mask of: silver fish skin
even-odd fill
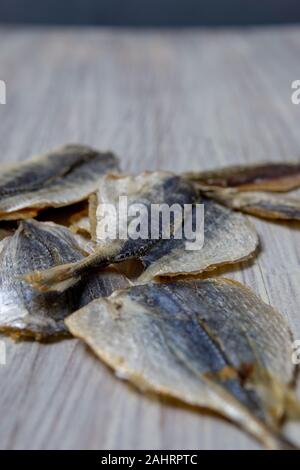
[[[190,250],[185,248],[188,241],[184,236],[182,239],[176,239],[164,240],[163,245],[157,245],[152,247],[148,252],[141,256],[141,260],[145,267],[145,270],[139,278],[139,282],[146,282],[152,279],[163,277],[170,277],[186,275],[196,275],[208,270],[212,270],[222,265],[231,264],[245,260],[253,256],[259,244],[259,240],[255,228],[249,220],[240,214],[236,213],[205,197],[201,197],[198,201],[204,205],[204,234],[203,247],[198,250]],[[195,219],[195,212],[192,212],[189,216]]]
[[[276,193],[257,191],[240,192],[230,188],[226,189],[208,190],[203,191],[207,196],[233,209],[237,210],[256,216],[267,219],[282,220],[300,220],[300,199],[295,197],[290,197]]]
[[[0,241],[1,241],[5,238],[9,236],[12,236],[14,232],[14,229],[12,228],[5,227],[1,227],[0,230]]]
[[[40,293],[21,280],[21,276],[29,270],[44,269],[66,262],[74,262],[84,259],[85,255],[78,244],[75,235],[65,227],[52,223],[29,220],[21,223],[19,227],[13,236],[9,236],[0,242],[1,247],[0,260],[0,331],[10,334],[16,337],[32,337],[38,340],[69,334],[64,323],[64,318],[71,313],[99,296],[111,294],[114,289],[125,286],[124,277],[117,273],[111,272],[92,273],[79,284],[76,289],[70,289],[61,294],[51,293]]]
[[[74,300],[73,304],[75,311],[87,305],[92,301],[98,298],[110,296],[114,291],[132,286],[132,284],[126,276],[113,267],[109,267],[104,269],[93,271],[87,274],[82,281],[77,284],[75,288],[71,289]]]
[[[96,190],[99,184],[99,178],[111,171],[118,171],[118,160],[111,152],[103,153],[83,145],[67,145],[19,164],[11,168],[3,169],[0,179],[0,219],[16,219],[32,217],[37,214],[39,210],[50,207],[60,207],[69,205],[85,199]]]
[[[208,408],[231,420],[248,432],[269,448],[293,448],[282,435],[279,427],[285,418],[300,419],[300,407],[293,390],[295,369],[291,360],[291,347],[292,337],[288,326],[282,315],[261,300],[247,287],[227,279],[210,279],[206,280],[190,280],[165,283],[150,283],[117,291],[108,298],[96,300],[66,319],[67,326],[73,334],[87,343],[99,358],[111,367],[119,378],[127,379],[142,390],[170,396],[196,406]]]

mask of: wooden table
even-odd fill
[[[0,135],[1,159],[6,162],[18,161],[57,145],[69,142],[80,142],[115,151],[121,157],[123,169],[129,172],[160,168],[178,171],[210,168],[228,163],[260,161],[266,159],[281,161],[300,156],[300,107],[291,103],[291,82],[299,78],[300,28],[269,28],[225,31],[181,31],[165,32],[88,29],[0,29],[0,78],[7,83],[7,105],[0,105]],[[118,379],[78,340],[67,340],[47,345],[5,339],[7,347],[7,366],[0,366],[0,448],[13,449],[101,449],[152,448],[160,449],[217,448],[235,449],[258,448],[257,443],[226,421],[160,400],[146,397]],[[300,339],[300,233],[298,224],[269,223],[253,218],[262,239],[262,250],[255,261],[222,272],[251,286],[264,300],[273,304],[287,316],[296,338]],[[300,442],[300,427],[293,425],[288,430]]]

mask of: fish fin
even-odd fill
[[[25,281],[35,288],[43,292],[51,291],[62,292],[74,285],[80,280],[80,276],[74,276],[73,273],[79,263],[72,263],[58,266],[48,269],[44,271],[36,271],[28,273],[19,277],[20,279]]]
[[[101,249],[79,261],[71,263],[60,265],[54,267],[43,271],[37,271],[28,273],[20,277],[20,278],[28,283],[37,290],[44,292],[53,291],[58,292],[62,292],[74,285],[80,280],[82,275],[86,273],[89,269],[107,266],[109,264],[113,261],[114,253],[112,249],[110,253],[106,252],[103,253]]]

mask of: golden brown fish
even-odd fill
[[[92,268],[120,262],[132,258],[141,260],[146,269],[142,277],[143,281],[159,276],[172,276],[189,273],[195,274],[222,264],[236,262],[247,258],[254,253],[258,243],[258,238],[254,228],[245,217],[204,198],[198,202],[204,203],[204,245],[198,249],[187,249],[188,240],[182,230],[182,226],[195,225],[196,209],[198,194],[194,187],[185,179],[166,172],[145,173],[136,177],[109,176],[101,180],[101,190],[91,199],[91,225],[92,235],[97,246],[95,253],[84,260],[44,271],[37,271],[24,276],[25,280],[38,289],[46,291],[51,290],[61,291],[79,281],[82,275]],[[127,203],[129,208],[138,203],[147,208],[147,212],[142,214],[139,223],[140,228],[146,230],[146,237],[134,239],[130,237],[124,239],[117,234],[115,238],[104,238],[101,230],[108,225],[108,218],[104,221],[102,212],[104,205],[110,203],[113,208],[117,208],[120,196],[127,196]],[[188,205],[190,209],[178,223],[176,218],[170,223],[170,238],[164,238],[164,227],[158,222],[157,238],[152,237],[151,227],[153,222],[151,209],[154,204],[164,204],[168,207],[176,205],[182,208]],[[134,220],[129,217],[125,225],[126,230]],[[109,215],[113,220],[115,215]]]
[[[45,223],[32,220],[30,221],[22,222],[14,235],[4,238],[0,243],[1,247],[0,260],[0,331],[6,332],[15,336],[29,336],[41,339],[53,336],[62,335],[67,333],[64,323],[64,318],[71,313],[100,295],[109,295],[114,289],[126,286],[125,277],[112,270],[90,273],[74,290],[70,289],[61,294],[41,293],[31,288],[28,284],[21,280],[20,276],[29,270],[43,269],[63,263],[83,260],[85,252],[78,246],[78,238],[66,228],[53,223]]]
[[[35,217],[40,210],[49,207],[62,207],[86,199],[99,185],[99,178],[109,171],[118,170],[118,160],[112,153],[103,153],[82,145],[67,145],[46,154],[21,163],[9,169],[4,169],[0,177],[0,219],[18,219]]]
[[[264,191],[285,192],[300,187],[300,162],[294,162],[281,163],[271,162],[252,164],[253,165],[241,165],[229,166],[219,169],[201,172],[187,172],[185,176],[203,186],[217,187],[222,188],[235,188],[241,191]]]
[[[279,313],[256,296],[251,290],[240,284],[226,279],[211,279],[139,285],[113,293],[109,298],[95,300],[66,319],[66,324],[72,334],[85,341],[102,360],[115,370],[117,376],[130,381],[141,389],[173,397],[193,405],[211,409],[234,422],[269,448],[287,448],[292,447],[281,434],[280,427],[284,419],[300,419],[300,407],[293,390],[295,369],[291,357],[292,336],[285,320]]]

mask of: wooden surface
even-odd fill
[[[115,151],[122,159],[123,170],[132,171],[160,168],[175,170],[207,169],[228,163],[261,161],[265,159],[286,160],[300,156],[300,106],[291,104],[291,82],[299,78],[300,28],[213,32],[197,31],[159,32],[95,30],[0,30],[0,77],[7,83],[7,105],[0,105],[0,136],[1,160],[10,162],[21,160],[57,145],[69,142],[80,142]],[[144,396],[118,379],[78,341],[72,340],[46,345],[29,342],[18,343],[5,339],[7,346],[7,366],[0,366],[0,448],[55,449],[198,448],[202,449],[219,448],[233,449],[257,448],[258,444],[234,426],[215,417]],[[253,218],[262,239],[262,251],[255,261],[223,272],[249,285],[287,316],[296,338],[300,340],[300,227],[296,224],[268,223]],[[289,432],[300,441],[300,426],[291,426]]]

